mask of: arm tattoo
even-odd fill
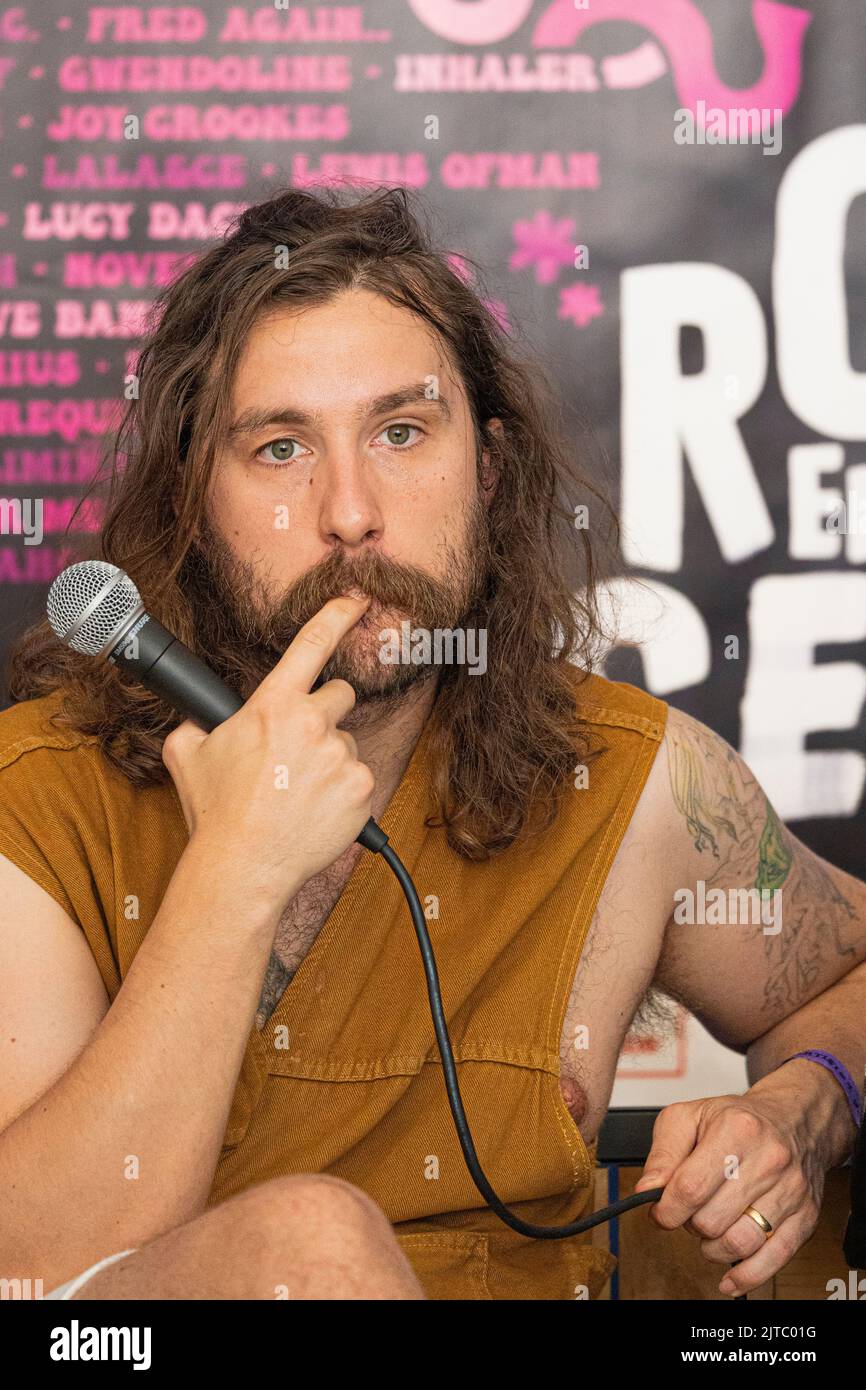
[[[781,887],[787,877],[791,867],[793,855],[787,840],[785,829],[765,796],[764,800],[766,816],[758,849],[758,861],[756,881],[754,886],[761,890],[771,891]]]
[[[763,1007],[774,1014],[787,1014],[811,992],[831,955],[857,957],[849,938],[858,916],[834,877],[814,853],[796,841],[777,816],[759,784],[739,755],[715,734],[680,713],[668,722],[670,780],[675,804],[684,816],[695,849],[712,857],[706,878],[707,887],[782,890],[782,929],[776,934],[765,933],[760,925],[755,928],[763,937],[767,968]]]

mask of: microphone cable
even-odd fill
[[[600,1209],[588,1216],[568,1224],[557,1226],[542,1226],[524,1221],[504,1204],[492,1187],[479,1162],[460,1093],[455,1063],[443,1008],[437,967],[421,903],[413,879],[389,842],[387,836],[375,822],[368,822],[360,839],[366,848],[381,855],[395,876],[406,900],[420,949],[426,981],[432,1021],[442,1060],[447,1096],[459,1142],[467,1168],[477,1189],[487,1204],[502,1221],[520,1234],[537,1239],[561,1239],[575,1236],[641,1205],[658,1201],[664,1190],[663,1186],[648,1189]],[[734,1301],[747,1301],[746,1293],[735,1296]]]
[[[443,1008],[437,967],[421,903],[412,878],[382,831],[377,827],[383,841],[374,848],[367,839],[366,846],[381,854],[395,876],[406,899],[422,957],[433,1025],[442,1060],[447,1097],[465,1163],[475,1185],[487,1204],[502,1221],[521,1234],[538,1239],[562,1239],[580,1234],[637,1206],[659,1200],[664,1187],[648,1189],[597,1211],[589,1216],[563,1226],[541,1226],[525,1221],[504,1204],[493,1189],[479,1162],[460,1093],[455,1063]]]

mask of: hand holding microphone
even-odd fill
[[[222,870],[241,876],[245,890],[283,907],[306,881],[335,861],[356,838],[369,817],[375,777],[359,759],[353,737],[337,727],[355,705],[355,694],[348,682],[332,679],[310,694],[311,687],[340,642],[369,607],[369,600],[346,596],[329,601],[299,632],[278,662],[238,711],[208,734],[190,720],[183,721],[164,741],[162,757],[177,789],[192,841],[205,847]]]
[[[290,862],[309,870],[302,882],[339,856],[354,837],[371,852],[383,852],[388,838],[369,816],[373,775],[357,759],[353,739],[336,727],[354,705],[355,695],[348,683],[333,680],[311,695],[310,688],[343,637],[367,610],[369,600],[344,596],[330,601],[308,622],[247,703],[145,609],[135,584],[124,571],[104,561],[90,560],[68,566],[52,582],[47,604],[49,621],[58,638],[77,652],[116,664],[188,719],[166,739],[162,757],[176,785],[190,832],[200,841],[207,825],[208,843],[217,845],[216,826],[226,834],[219,853],[246,833],[243,822],[246,811],[261,838],[251,837],[251,864],[274,864],[291,842]],[[192,751],[202,749],[208,733],[231,721],[232,731],[194,761]],[[266,827],[263,799],[270,790],[271,819]],[[343,834],[367,807],[352,836]],[[256,806],[242,804],[247,794],[260,798]],[[241,720],[236,717],[249,705],[252,710]],[[226,765],[217,770],[224,749]],[[252,780],[245,790],[243,772]]]

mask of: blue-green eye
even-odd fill
[[[424,431],[417,426],[404,422],[397,422],[386,427],[382,433],[388,435],[395,431],[400,432],[414,431],[419,434],[423,435]],[[415,446],[420,440],[415,440],[410,443],[405,438],[396,440],[392,438],[387,441],[391,446],[401,451]]]
[[[296,462],[302,455],[293,451],[294,446],[301,447],[296,439],[289,437],[282,437],[271,441],[257,451],[255,457],[268,466],[275,468],[285,467]],[[405,422],[397,422],[386,427],[378,438],[387,435],[386,444],[399,452],[404,452],[421,442],[421,438],[410,439],[406,436],[412,432],[423,438],[426,432],[418,426]],[[396,432],[399,437],[395,439],[392,435]]]
[[[294,462],[297,456],[291,453],[292,446],[297,444],[297,440],[288,437],[276,439],[270,442],[257,451],[256,457],[270,466],[279,467]],[[262,457],[268,451],[272,451],[273,458]]]

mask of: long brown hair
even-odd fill
[[[397,186],[357,192],[287,190],[244,211],[219,243],[198,257],[159,297],[137,363],[138,394],[126,407],[93,489],[104,489],[105,511],[101,533],[76,551],[115,564],[133,576],[148,610],[239,690],[244,685],[244,653],[223,644],[201,651],[195,612],[196,531],[203,515],[211,471],[228,417],[230,386],[249,329],[259,315],[278,306],[301,307],[325,303],[343,290],[365,287],[432,324],[465,387],[475,429],[477,456],[487,447],[499,481],[488,510],[490,573],[486,588],[487,672],[482,678],[459,666],[444,668],[431,721],[433,822],[445,824],[451,848],[470,859],[487,859],[523,834],[548,826],[577,760],[593,755],[576,707],[575,670],[589,670],[600,624],[596,599],[599,543],[610,554],[617,522],[601,491],[583,476],[566,441],[560,406],[538,361],[522,352],[467,277],[484,284],[479,265],[435,248],[405,190]],[[9,695],[18,702],[63,688],[61,723],[97,739],[104,756],[137,787],[166,781],[161,742],[181,717],[115,668],[67,649],[44,620],[24,632],[10,652]],[[577,525],[575,508],[589,507],[590,526]],[[503,422],[502,434],[485,428],[494,416]]]

